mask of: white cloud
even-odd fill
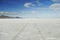
[[[27,8],[32,7],[44,5],[38,1],[40,0],[37,0],[33,2],[27,2],[23,5]]]
[[[60,17],[60,4],[59,3],[55,3],[53,4],[49,7],[54,13],[55,18],[56,17]]]
[[[20,13],[24,13],[33,14],[37,13],[37,11],[33,10],[29,11],[23,11]]]
[[[5,12],[1,11],[0,14],[3,14]]]
[[[33,4],[31,4],[32,7],[33,5],[33,7],[37,5]]]
[[[28,8],[33,4],[31,3],[25,3],[24,6]]]
[[[49,7],[49,8],[53,10],[59,11],[60,9],[60,3],[55,3],[53,4]]]
[[[60,0],[51,0],[54,2],[60,2]]]
[[[44,5],[38,1],[40,0],[36,0],[35,2],[36,2],[38,6]]]
[[[9,12],[0,11],[0,14],[8,14]]]
[[[9,14],[11,12],[7,12],[1,11],[0,14],[5,15],[5,14]]]
[[[30,3],[26,3],[23,5],[27,8],[36,6],[37,5],[31,2]]]
[[[0,14],[3,15],[17,15],[17,12],[8,12],[0,11]]]
[[[39,0],[36,0],[36,3],[40,3]]]
[[[35,11],[31,11],[32,14],[38,13]]]

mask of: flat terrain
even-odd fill
[[[60,40],[60,19],[0,19],[0,40]]]

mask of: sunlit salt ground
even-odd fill
[[[0,40],[60,40],[60,19],[0,19]]]

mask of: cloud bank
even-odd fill
[[[49,8],[53,10],[57,10],[56,11],[60,10],[60,3],[56,3],[52,4]]]

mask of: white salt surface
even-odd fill
[[[60,19],[0,19],[0,40],[60,40]]]

